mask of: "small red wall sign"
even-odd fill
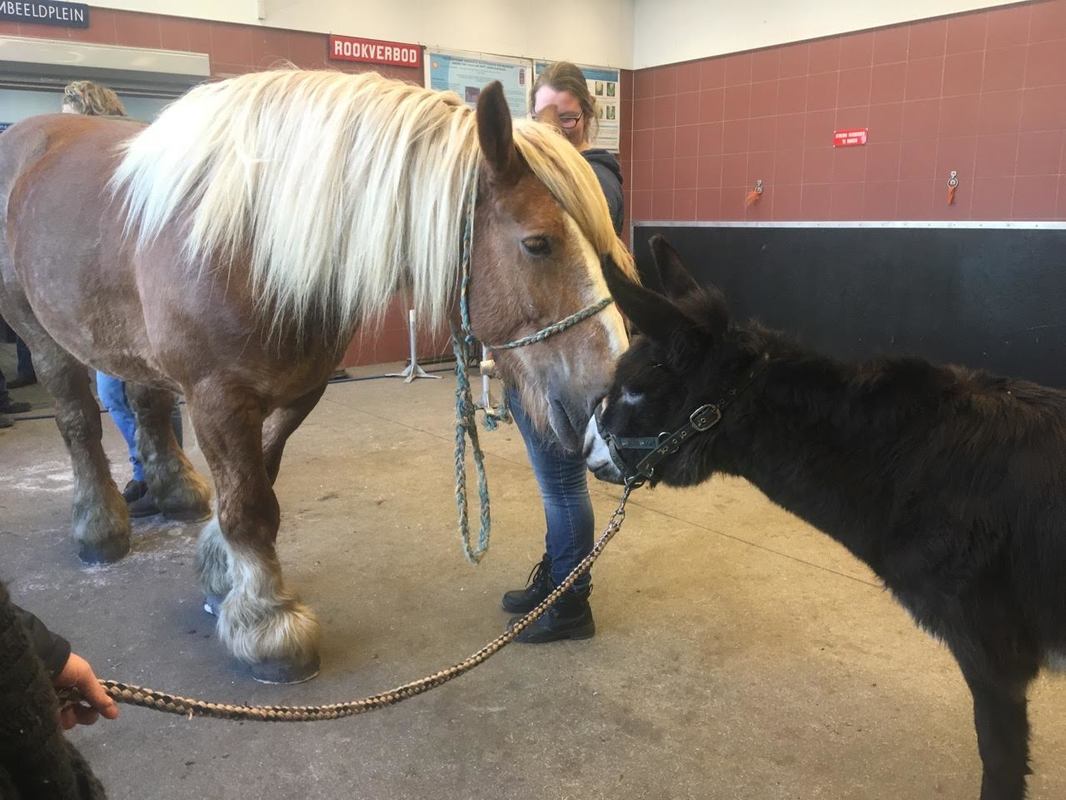
[[[833,137],[833,147],[840,147],[861,146],[867,144],[868,128],[861,129],[851,129],[835,130]]]
[[[329,40],[329,59],[356,62],[380,64],[417,68],[422,66],[422,47],[418,45],[336,35],[331,34]]]

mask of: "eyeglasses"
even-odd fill
[[[559,115],[557,118],[559,126],[568,130],[575,128],[578,123],[581,119],[583,115],[579,113],[577,114]],[[537,114],[533,116],[534,121],[547,121],[542,119]]]

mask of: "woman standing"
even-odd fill
[[[580,453],[567,453],[547,434],[536,429],[526,415],[517,392],[508,390],[507,397],[512,414],[521,433],[540,489],[546,521],[545,554],[530,574],[526,588],[505,592],[502,602],[503,609],[523,615],[540,603],[591,550],[594,543],[594,514],[587,487],[587,468]],[[530,111],[535,119],[549,107],[554,107],[562,133],[587,160],[600,181],[616,231],[620,233],[624,214],[621,171],[615,155],[590,144],[598,120],[595,103],[580,68],[568,62],[556,62],[539,76],[533,87]],[[591,592],[591,574],[586,574],[541,617],[517,637],[519,642],[540,643],[566,639],[584,639],[594,636],[595,624],[588,599]]]

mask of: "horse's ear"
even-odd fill
[[[697,292],[702,289],[685,267],[678,253],[667,241],[663,236],[656,234],[649,241],[654,261],[658,271],[663,292],[668,298],[677,299]]]
[[[476,114],[479,143],[487,164],[496,179],[512,177],[516,172],[518,165],[517,153],[514,146],[511,113],[506,101],[502,85],[499,81],[494,81],[484,88],[479,95]]]
[[[627,278],[609,257],[604,260],[603,269],[609,291],[621,310],[640,332],[657,341],[667,343],[678,333],[693,329],[694,325],[669,299],[658,293],[633,282]]]
[[[557,107],[553,104],[545,107],[536,113],[536,121],[553,126],[562,132],[561,122],[559,117]]]

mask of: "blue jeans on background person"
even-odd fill
[[[537,431],[523,409],[517,392],[507,389],[507,401],[510,411],[523,438],[542,498],[547,529],[546,536],[546,552],[551,562],[551,578],[556,585],[560,584],[580,561],[593,549],[595,529],[594,513],[588,490],[586,465],[581,453],[567,453],[556,441],[550,431]],[[580,595],[586,594],[591,587],[591,578],[588,572],[575,585],[572,591]]]
[[[125,391],[125,382],[118,378],[96,371],[97,391],[99,400],[109,413],[126,442],[133,471],[133,480],[145,481],[143,467],[139,459],[136,446],[136,420],[135,415],[128,402]],[[172,413],[172,421],[178,444],[182,446],[182,423],[179,405],[175,400]]]

